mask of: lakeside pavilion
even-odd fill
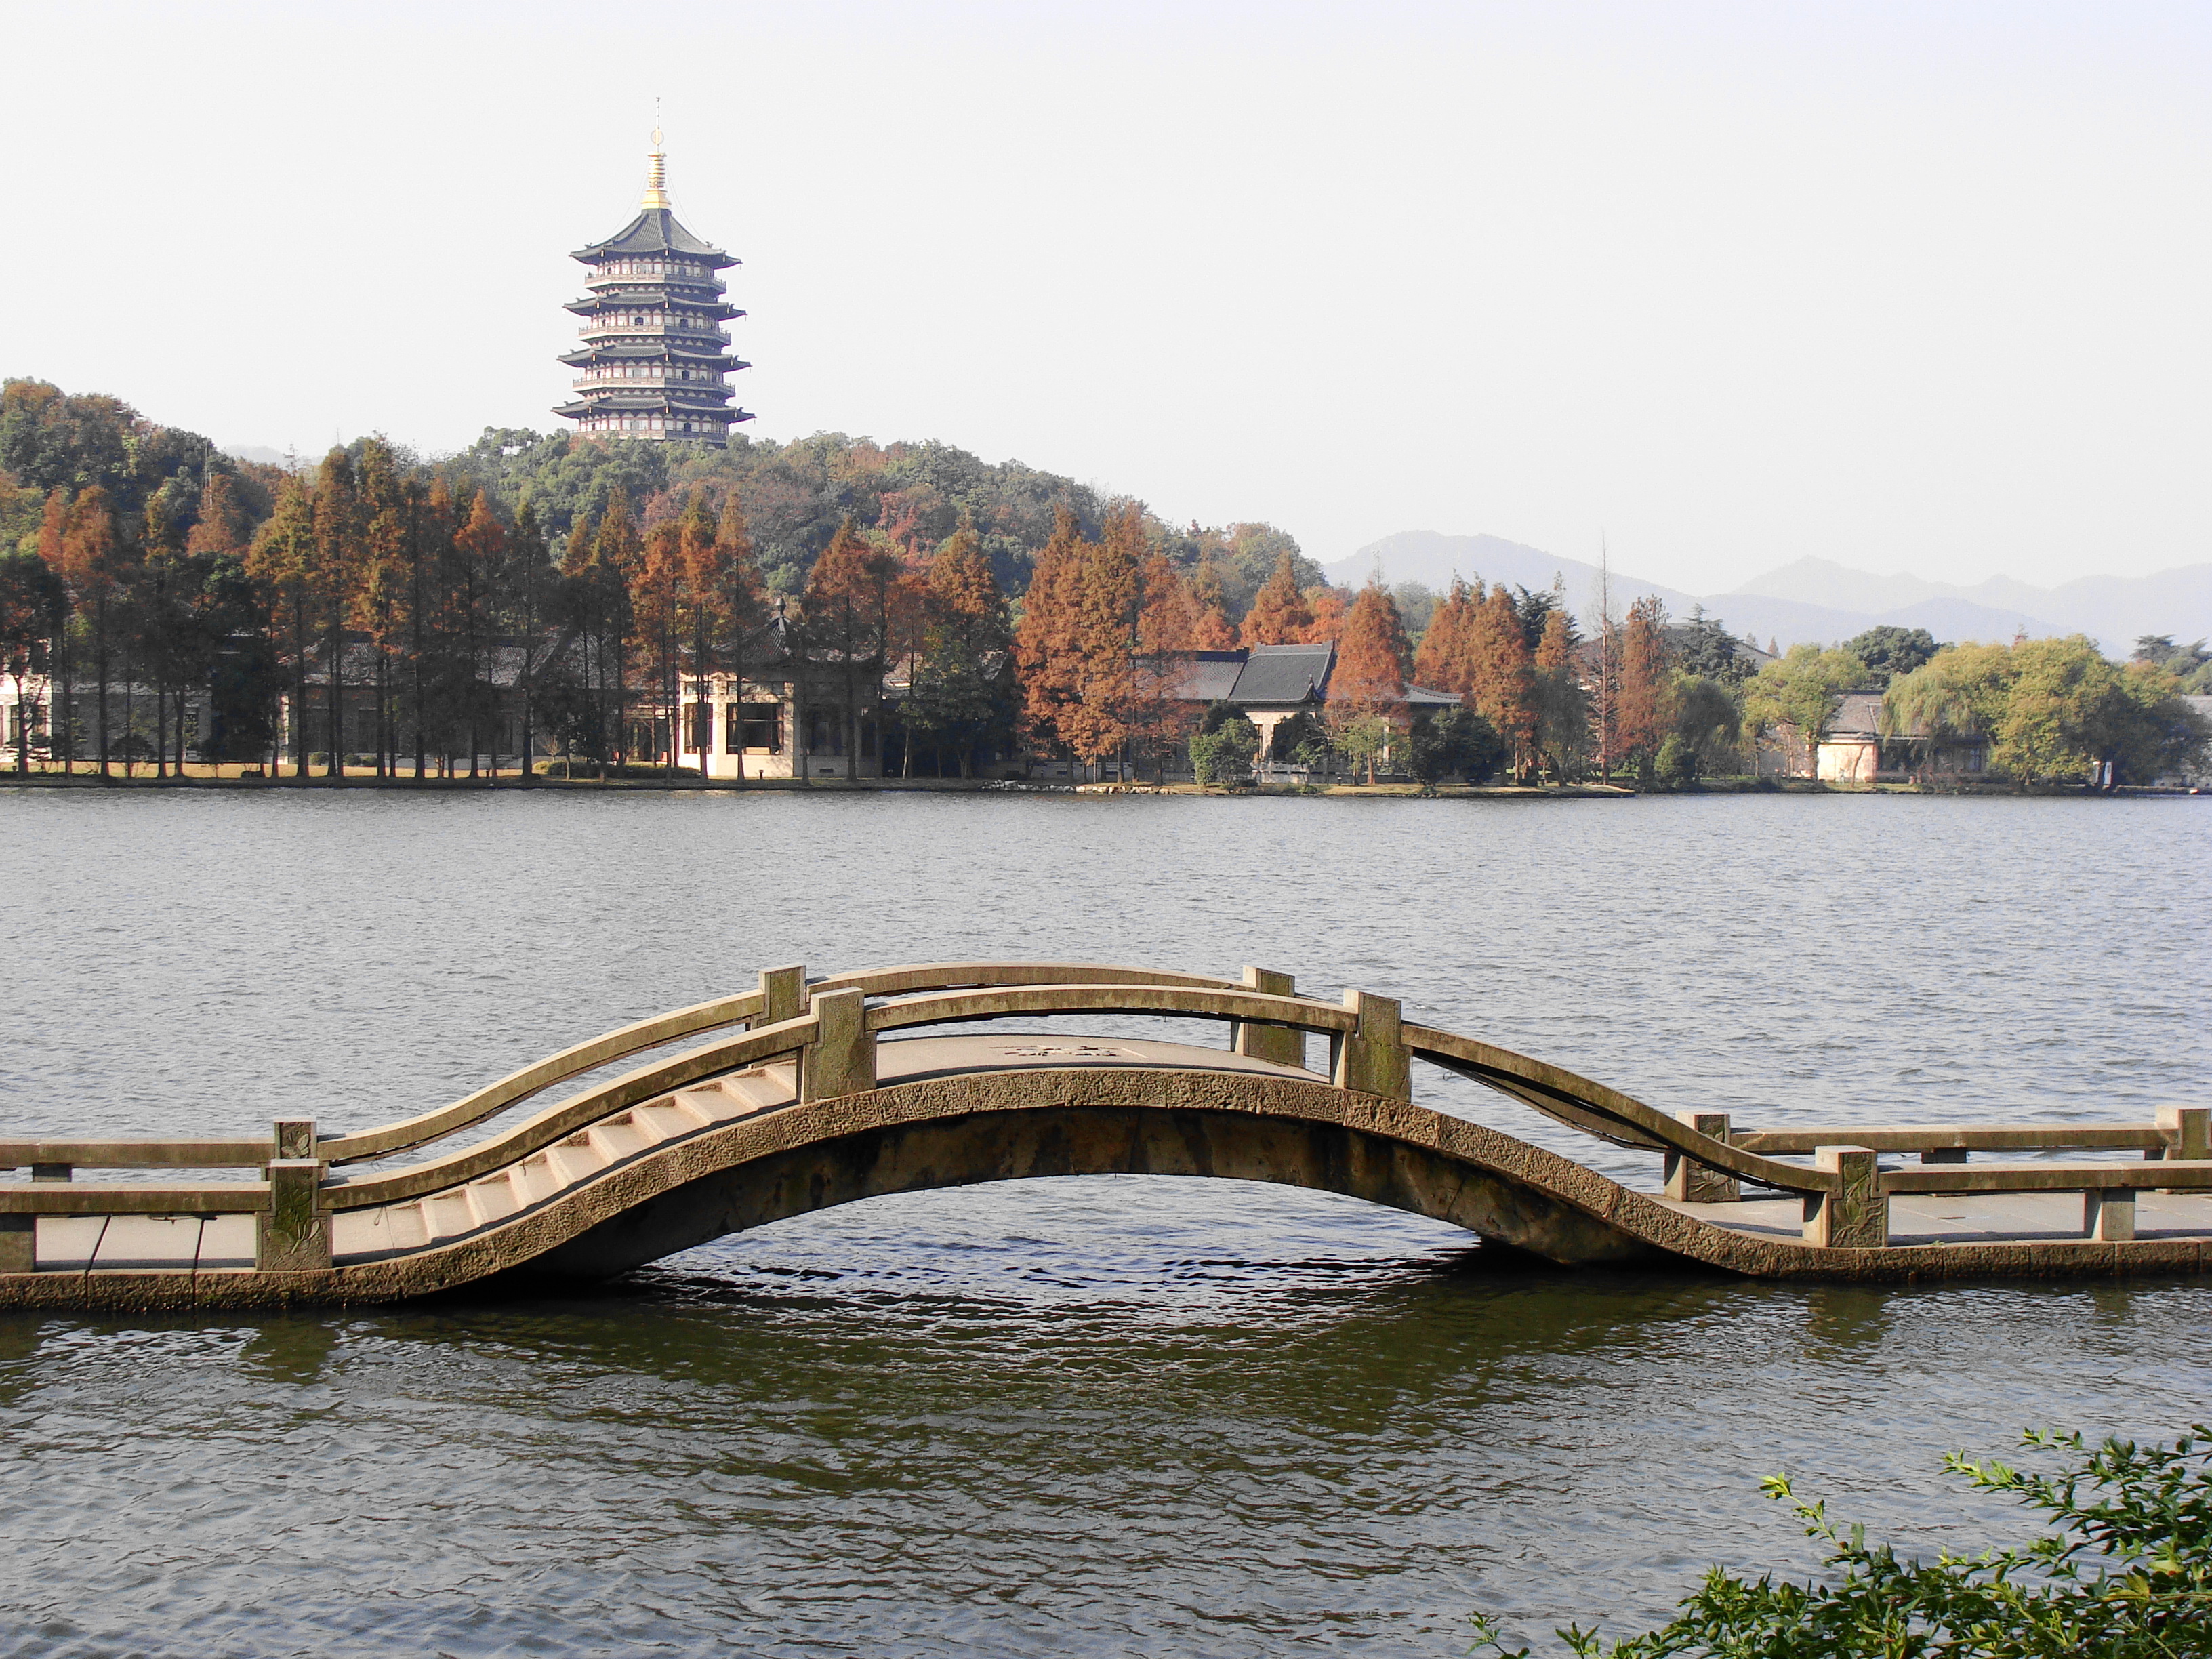
[[[676,220],[668,193],[663,133],[655,127],[648,155],[647,180],[637,216],[615,235],[571,255],[590,270],[586,295],[565,307],[581,318],[582,346],[559,359],[577,370],[574,399],[555,409],[586,433],[655,441],[696,441],[724,447],[731,426],[753,417],[733,404],[728,376],[750,366],[727,351],[731,338],[722,325],[745,313],[727,303],[721,271],[741,262],[694,234]]]

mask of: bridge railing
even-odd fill
[[[1291,976],[1252,968],[1239,980],[1091,964],[959,963],[912,965],[808,981],[798,966],[763,971],[757,989],[643,1021],[568,1048],[434,1111],[355,1134],[318,1135],[311,1121],[283,1120],[267,1139],[0,1140],[0,1167],[31,1165],[32,1182],[0,1185],[0,1271],[27,1271],[36,1215],[255,1213],[258,1265],[276,1269],[328,1265],[331,1213],[413,1199],[487,1176],[614,1114],[718,1074],[795,1059],[801,1101],[830,1098],[876,1086],[876,1042],[887,1032],[1025,1015],[1131,1015],[1228,1023],[1238,1053],[1302,1068],[1310,1035],[1328,1041],[1330,1079],[1338,1086],[1391,1099],[1411,1100],[1410,1060],[1425,1060],[1597,1139],[1665,1157],[1668,1195],[1686,1200],[1735,1199],[1743,1182],[1802,1195],[1807,1239],[1832,1246],[1886,1242],[1891,1194],[2083,1190],[2093,1237],[2123,1237],[2132,1226],[2132,1192],[2151,1186],[2192,1190],[2212,1187],[2203,1109],[2166,1109],[2155,1124],[1905,1126],[1875,1129],[1733,1130],[1724,1113],[1665,1114],[1604,1085],[1491,1044],[1403,1020],[1396,1000],[1353,990],[1338,1005],[1297,994]],[[477,1143],[402,1170],[331,1179],[330,1168],[420,1149],[479,1125],[561,1082],[670,1043],[734,1026],[743,1033],[641,1066],[550,1107]],[[2142,1150],[2159,1168],[2038,1164],[1964,1167],[1970,1152],[2059,1148]],[[70,1182],[75,1168],[258,1167],[260,1180],[201,1185]],[[1924,1165],[1917,1170],[1881,1170],[1880,1152],[1918,1150]],[[1811,1152],[1811,1165],[1783,1160]]]

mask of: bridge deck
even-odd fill
[[[1889,1200],[1889,1243],[1899,1247],[2081,1240],[2087,1227],[2083,1195],[2070,1192],[1895,1195]],[[1660,1198],[1666,1207],[1723,1230],[1747,1237],[1795,1241],[1802,1236],[1802,1200],[1794,1196],[1699,1204]],[[2143,1190],[2136,1194],[2135,1238],[2139,1241],[2212,1240],[2212,1195]]]

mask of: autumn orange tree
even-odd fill
[[[1272,574],[1256,594],[1243,624],[1242,642],[1247,646],[1300,643],[1310,640],[1316,619],[1298,586],[1291,553],[1282,552]]]
[[[672,635],[680,635],[688,649],[695,696],[687,715],[681,705],[681,667],[676,645],[672,641],[668,698],[672,757],[686,751],[697,753],[702,778],[710,772],[709,759],[715,747],[709,689],[716,635],[715,600],[720,572],[715,526],[703,489],[694,489],[672,528],[675,569],[672,580]],[[742,746],[738,768],[742,774]]]
[[[1060,716],[1060,727],[1079,757],[1095,763],[1115,757],[1117,779],[1122,775],[1133,722],[1142,717],[1136,706],[1142,690],[1135,661],[1143,597],[1142,573],[1146,553],[1140,508],[1127,503],[1108,513],[1099,542],[1082,544],[1074,587],[1073,672],[1075,700]]]
[[[1413,660],[1413,678],[1425,688],[1468,696],[1473,685],[1472,639],[1475,610],[1482,597],[1480,590],[1455,575],[1445,596],[1437,605]]]
[[[1347,613],[1329,686],[1327,715],[1340,744],[1364,756],[1368,783],[1375,781],[1375,761],[1386,743],[1382,735],[1405,708],[1405,690],[1413,653],[1395,601],[1378,581],[1371,580],[1360,592]]]
[[[1073,511],[1064,505],[1057,508],[1053,535],[1036,555],[1012,645],[1021,694],[1020,731],[1032,748],[1059,753],[1075,752],[1070,720],[1081,703],[1079,632],[1084,544]]]
[[[1515,766],[1526,765],[1537,720],[1533,704],[1534,664],[1521,617],[1505,586],[1499,583],[1472,614],[1468,647],[1470,666],[1468,702],[1504,738]]]
[[[1310,620],[1299,642],[1320,643],[1340,639],[1347,624],[1350,607],[1345,590],[1325,585],[1307,589],[1303,596]]]
[[[1666,611],[1657,596],[1646,594],[1633,601],[1620,634],[1618,689],[1614,702],[1619,757],[1634,766],[1641,776],[1649,774],[1674,718],[1668,653],[1663,630]]]
[[[1154,551],[1140,568],[1138,625],[1131,666],[1131,704],[1128,721],[1133,750],[1153,758],[1157,781],[1164,783],[1168,757],[1182,750],[1197,723],[1197,712],[1177,695],[1188,673],[1201,617],[1188,582],[1169,558]]]
[[[653,525],[644,535],[642,553],[634,580],[632,603],[660,714],[653,719],[655,758],[662,760],[665,775],[672,775],[683,739],[677,729],[680,710],[681,635],[686,616],[686,572],[681,521],[671,519]],[[659,735],[664,724],[666,729],[665,747]]]

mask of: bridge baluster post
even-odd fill
[[[805,1011],[807,1002],[805,967],[799,964],[762,970],[759,975],[759,988],[763,1001],[763,1013],[750,1025],[754,1029],[796,1018]]]
[[[1303,1068],[1304,1062],[1304,1032],[1292,1029],[1240,1022],[1235,1028],[1234,1051],[1244,1056]],[[1243,983],[1256,992],[1288,997],[1295,994],[1294,976],[1249,965],[1243,969]]]
[[[272,1155],[275,1159],[311,1159],[315,1157],[317,1146],[316,1125],[314,1120],[276,1120],[273,1125]]]
[[[2167,1135],[2164,1156],[2182,1160],[2212,1160],[2212,1108],[2172,1105],[2157,1108],[2157,1127]]]
[[[1358,1018],[1354,1031],[1336,1037],[1333,1045],[1333,1080],[1336,1087],[1410,1102],[1410,1058],[1401,1036],[1401,1006],[1399,1000],[1353,989],[1345,992],[1344,1006]]]
[[[1682,1202],[1704,1203],[1739,1201],[1741,1195],[1740,1184],[1735,1176],[1711,1169],[1680,1153],[1669,1151],[1665,1157],[1665,1194],[1669,1199]],[[1729,1115],[1724,1113],[1685,1111],[1676,1115],[1693,1130],[1726,1144],[1729,1133]]]
[[[328,1166],[321,1159],[309,1158],[273,1158],[266,1169],[270,1192],[270,1207],[256,1214],[255,1267],[258,1272],[294,1272],[327,1269],[332,1265],[330,1214],[322,1200],[321,1184]]]
[[[2091,1189],[2084,1191],[2084,1234],[2096,1242],[2128,1242],[2136,1238],[2136,1194],[2131,1189]]]
[[[876,1036],[868,1024],[865,994],[858,987],[815,995],[811,1005],[817,1024],[817,1039],[801,1052],[800,1099],[806,1103],[867,1091],[876,1087]]]
[[[1878,1155],[1873,1149],[1844,1146],[1815,1148],[1815,1168],[1839,1176],[1837,1191],[1806,1193],[1803,1197],[1803,1237],[1806,1243],[1824,1248],[1879,1248],[1888,1243],[1888,1196],[1881,1191]]]
[[[0,1214],[0,1273],[28,1273],[35,1271],[35,1216],[32,1214]]]
[[[2157,1108],[2156,1123],[2166,1137],[2166,1145],[2145,1150],[2145,1160],[2161,1161],[2169,1158],[2185,1160],[2212,1160],[2212,1109],[2173,1105]],[[2191,1189],[2160,1188],[2169,1192]]]

